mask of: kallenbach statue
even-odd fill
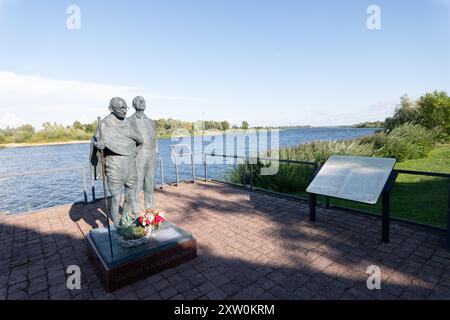
[[[119,211],[122,187],[125,187],[125,197],[122,215],[131,215],[136,216],[140,212],[136,196],[138,180],[138,176],[136,162],[136,157],[144,142],[144,140],[141,134],[126,116],[128,107],[125,101],[121,97],[116,97],[110,100],[109,110],[112,112],[101,121],[92,140],[90,161],[91,165],[91,175],[94,179],[98,179],[101,172],[100,168],[101,163],[99,150],[103,150],[105,161],[106,175],[110,192],[112,197],[110,207],[111,217],[117,229],[120,223]]]
[[[146,108],[146,104],[143,97],[137,96],[139,97],[134,98],[132,105],[135,110],[134,114],[128,118],[134,128],[137,128],[140,132],[144,139],[143,145],[138,152],[136,157],[137,161],[137,174],[138,180],[136,190],[137,200],[142,188],[144,192],[144,196],[145,210],[153,207],[153,198],[154,180],[157,163],[158,150],[157,129],[155,122],[146,116],[144,112]]]

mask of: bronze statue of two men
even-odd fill
[[[92,139],[90,160],[92,177],[97,180],[100,175],[100,150],[102,150],[105,158],[105,170],[111,197],[110,211],[113,222],[117,228],[121,220],[119,213],[122,189],[125,188],[125,195],[122,216],[132,215],[135,219],[140,215],[139,194],[143,188],[144,194],[145,209],[152,208],[153,200],[154,179],[157,162],[158,148],[156,123],[145,115],[146,104],[144,98],[139,96],[134,99],[132,105],[136,112],[128,118],[126,118],[128,107],[124,99],[117,97],[111,99],[109,107],[111,113],[100,122]]]

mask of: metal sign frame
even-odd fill
[[[389,243],[390,239],[390,193],[397,177],[398,173],[392,168],[383,187],[381,191],[382,201],[382,241],[385,243]],[[376,203],[370,203],[352,200],[338,197],[327,194],[322,194],[310,192],[308,190],[309,196],[309,201],[310,221],[315,221],[316,217],[317,195],[324,195],[324,196],[342,199],[349,201],[374,205]],[[312,176],[310,183],[311,184],[324,166],[316,169]]]

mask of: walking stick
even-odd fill
[[[112,242],[110,226],[109,215],[108,204],[108,200],[106,188],[105,162],[104,151],[103,149],[100,150],[101,156],[101,163],[102,179],[104,196],[106,215],[107,221],[107,225],[109,240],[110,246],[111,256],[113,259],[113,253]],[[98,119],[99,140],[103,142],[102,136],[101,123],[101,119],[99,116]]]

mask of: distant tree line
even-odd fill
[[[41,130],[36,130],[32,125],[27,124],[16,127],[8,127],[4,129],[0,129],[0,144],[15,143],[32,143],[55,142],[89,140],[95,132],[97,125],[96,121],[89,123],[82,123],[79,121],[75,121],[72,125],[65,126],[60,124],[47,122],[44,123]],[[170,137],[175,130],[184,129],[190,133],[194,133],[194,129],[197,125],[197,129],[206,130],[215,129],[220,131],[224,130],[228,130],[232,127],[228,121],[211,121],[213,120],[204,121],[190,122],[172,119],[157,119],[158,137]],[[233,124],[233,128],[248,129],[249,125],[247,121],[243,121],[241,127]]]
[[[373,121],[371,122],[367,121],[369,122],[364,122],[357,124],[356,124],[351,127],[356,128],[383,128],[384,126],[384,121]]]
[[[75,121],[73,125],[69,126],[65,126],[55,123],[44,122],[42,130],[37,131],[32,125],[28,124],[13,128],[9,127],[0,130],[0,144],[11,143],[29,143],[70,141],[75,140],[87,140],[91,138],[95,131],[96,127],[96,123],[86,124],[82,124],[78,121]]]

